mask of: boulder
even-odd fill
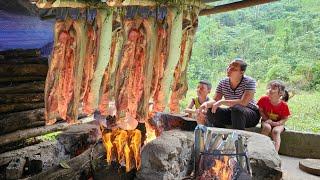
[[[141,168],[137,173],[137,179],[178,179],[189,176],[193,169],[193,160],[192,156],[194,141],[194,134],[193,132],[177,130],[172,130],[170,131],[165,131],[156,139],[150,142],[144,146],[141,156],[142,164]],[[269,137],[256,133],[244,131],[219,128],[212,128],[213,132],[218,133],[228,133],[235,132],[247,138],[248,139],[247,146],[249,156],[253,179],[282,179],[281,163],[281,159],[276,151],[272,142]]]

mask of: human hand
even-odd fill
[[[208,102],[204,102],[197,110],[198,111],[197,115],[198,113],[202,114],[206,114],[206,113],[208,109]]]
[[[278,122],[275,122],[273,121],[271,125],[273,127],[279,126],[282,125]]]
[[[196,111],[196,119],[198,124],[200,124],[204,125],[206,121],[206,117],[204,113],[200,112],[200,111],[198,108]]]
[[[219,101],[215,102],[212,106],[211,111],[213,113],[215,113],[217,109],[221,104],[221,101]]]
[[[265,120],[264,122],[269,124],[272,125],[273,121],[270,119]]]

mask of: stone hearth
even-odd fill
[[[193,169],[193,159],[192,155],[194,142],[194,132],[175,130],[165,131],[156,139],[149,143],[143,148],[141,157],[142,163],[142,167],[137,173],[137,178],[140,179],[156,180],[161,179],[182,179],[189,176]],[[275,150],[272,141],[266,136],[259,134],[245,131],[216,128],[211,129],[216,133],[230,133],[235,131],[239,134],[248,138],[248,148],[247,146],[251,166],[253,179],[281,179],[282,175],[281,166],[281,161],[279,156]]]

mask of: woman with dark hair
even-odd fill
[[[247,65],[244,60],[240,59],[234,59],[227,68],[227,77],[220,81],[216,90],[213,100],[203,103],[200,107],[198,111],[198,116],[197,120],[199,124],[204,124],[210,126],[219,127],[223,128],[227,125],[232,125],[232,128],[237,129],[243,130],[248,127],[253,127],[257,125],[260,119],[259,110],[254,100],[254,96],[256,89],[256,84],[255,80],[248,76],[244,75]],[[227,107],[219,107],[223,105]]]

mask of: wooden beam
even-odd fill
[[[62,131],[68,129],[68,127],[73,126],[65,122],[63,123],[57,123],[53,125],[44,126],[30,129],[23,130],[19,130],[11,133],[0,136],[0,147],[5,145],[9,143],[15,142],[20,140],[24,140],[30,138],[35,137],[49,133],[53,132]],[[87,123],[93,121],[93,116],[91,116],[78,120],[78,124]]]
[[[209,9],[204,9],[200,11],[199,16],[202,16],[214,14],[231,11],[244,8],[253,6],[258,5],[269,3],[275,1],[279,1],[277,0],[241,0],[243,1],[235,2],[231,3],[217,6],[214,7]]]

